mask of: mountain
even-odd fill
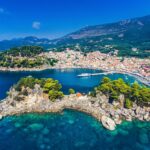
[[[131,19],[125,20],[115,23],[106,24],[102,25],[91,26],[80,29],[80,30],[70,34],[64,37],[66,38],[79,39],[93,37],[99,36],[112,35],[117,35],[130,33],[132,37],[133,36],[135,35],[134,31],[138,31],[140,32],[146,29],[147,32],[147,27],[150,32],[149,24],[150,26],[150,15],[144,17]]]
[[[67,48],[70,48],[76,50],[81,50],[85,52],[93,51],[98,50],[105,53],[114,52],[121,56],[125,56],[146,57],[150,57],[150,15],[148,16],[147,16],[119,21],[119,22],[100,25],[93,26],[89,26],[81,29],[75,32],[69,34],[61,38],[52,40],[46,39],[41,39],[34,37],[27,37],[25,38],[1,41],[0,44],[0,49],[2,50],[9,49],[10,47],[26,45],[34,45],[43,46],[44,48],[53,50],[58,51],[62,51]]]
[[[15,47],[19,47],[27,45],[37,46],[41,46],[45,48],[48,48],[51,43],[52,42],[48,39],[44,38],[38,38],[33,36],[29,36],[29,37],[22,38],[18,38],[10,40],[6,40],[0,41],[0,50],[5,50]]]
[[[105,53],[117,51],[120,56],[125,56],[146,57],[150,57],[150,14],[149,16],[145,16],[143,17],[125,20],[114,23],[99,25],[86,27],[67,35],[62,38],[57,40],[57,44],[56,45],[60,47],[64,47],[65,45],[68,47],[80,49],[85,52],[98,50]]]

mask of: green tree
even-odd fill
[[[43,91],[47,93],[51,90],[55,90],[59,91],[62,87],[60,83],[59,85],[59,82],[56,80],[54,80],[50,78],[46,80],[43,90],[45,90]]]
[[[110,94],[110,98],[114,100],[118,100],[119,96],[118,92],[116,91],[112,91],[111,96]]]
[[[71,88],[69,90],[69,94],[75,94],[75,90]]]
[[[56,99],[59,99],[63,98],[64,95],[63,92],[54,90],[50,90],[48,94],[49,95],[49,99],[54,102]]]
[[[133,106],[133,104],[131,100],[127,98],[125,101],[125,107],[129,109],[131,109]]]
[[[101,84],[97,87],[95,88],[97,92],[101,91],[104,94],[108,96],[109,96],[109,98],[113,100],[117,100],[119,97],[119,95],[123,94],[126,100],[126,106],[130,106],[133,102],[135,102],[139,105],[146,105],[150,103],[150,88],[141,86],[137,83],[136,82],[131,85],[123,81],[122,79],[114,80],[113,81],[108,78],[104,77],[106,78],[103,78]]]
[[[139,92],[139,96],[138,101],[140,104],[146,104],[150,103],[150,88],[143,87]]]
[[[103,84],[105,84],[111,82],[111,79],[107,77],[104,77],[101,82]]]

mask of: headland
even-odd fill
[[[32,78],[30,77],[22,79],[24,80],[18,82],[17,86],[10,89],[9,93],[7,98],[0,102],[0,118],[2,119],[3,117],[15,115],[20,115],[26,113],[57,113],[61,112],[65,109],[73,109],[79,111],[84,112],[94,117],[101,122],[104,127],[110,130],[115,130],[117,124],[121,124],[123,120],[132,121],[133,119],[137,119],[143,121],[150,121],[150,104],[148,101],[145,106],[144,100],[140,105],[136,102],[132,102],[131,100],[125,99],[124,95],[119,93],[118,96],[113,94],[109,96],[105,92],[97,91],[97,93],[92,93],[88,95],[83,95],[79,93],[75,94],[73,90],[70,95],[64,95],[60,90],[61,86],[58,82],[51,79],[45,80],[30,79]],[[22,83],[25,84],[25,81],[30,87],[29,81],[31,81],[34,80],[34,88],[32,89],[28,87],[22,85]],[[110,103],[111,98],[117,99]],[[39,85],[41,84],[45,85],[42,87]],[[39,84],[35,84],[35,81],[39,83]],[[96,89],[98,89],[104,86],[104,85]]]

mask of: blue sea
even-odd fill
[[[64,110],[64,112],[55,114],[26,114],[18,116],[8,117],[5,118],[0,121],[0,150],[150,150],[150,122],[142,122],[138,121],[128,122],[123,122],[123,124],[119,125],[115,131],[109,131],[103,128],[101,124],[97,120],[90,116],[86,114],[80,112],[69,110]],[[48,70],[37,72],[0,72],[0,99],[6,98],[6,91],[22,77],[32,75],[33,77],[42,78],[52,77],[60,81],[63,86],[63,91],[67,94],[69,88],[74,88],[77,92],[88,93],[95,86],[99,84],[103,76],[97,76],[82,78],[77,77],[78,74],[84,73],[88,73],[101,72],[97,70],[77,69],[70,69],[66,70]],[[113,79],[122,78],[126,80],[127,82],[132,83],[137,80],[134,78],[126,75],[118,74],[113,74],[108,76]]]
[[[103,77],[104,77],[104,75],[88,77],[85,77],[81,78],[76,76],[82,73],[95,73],[102,72],[97,70],[83,69],[67,69],[63,70],[55,69],[50,69],[52,70],[48,70],[36,72],[0,72],[0,99],[2,99],[6,97],[6,93],[12,85],[14,85],[20,78],[28,76],[32,76],[38,78],[53,78],[57,80],[62,84],[63,88],[63,92],[66,94],[68,93],[68,89],[70,88],[74,88],[76,91],[77,92],[88,93],[91,89],[92,91],[93,87],[98,85]],[[127,75],[119,74],[111,74],[107,76],[111,78],[111,79],[115,79],[122,78],[127,82],[132,83],[136,81],[135,78]]]

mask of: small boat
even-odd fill
[[[83,73],[79,75],[76,76],[80,77],[84,77],[91,76],[91,74],[89,73]]]

